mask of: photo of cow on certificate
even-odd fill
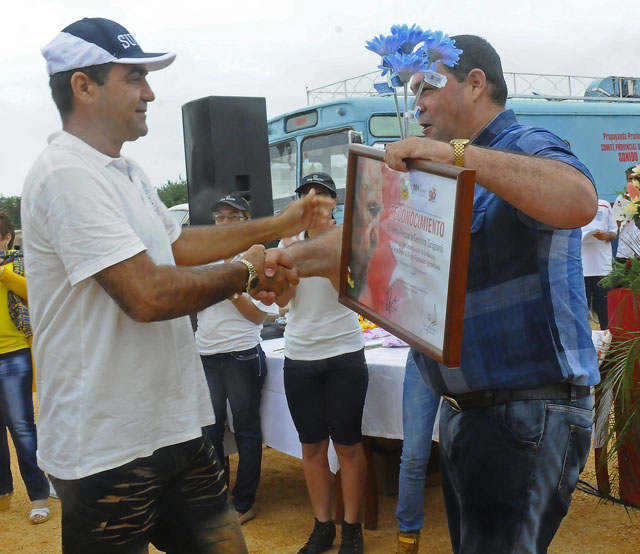
[[[474,172],[451,166],[411,161],[408,174],[392,170],[384,163],[382,151],[368,147],[352,145],[349,152],[341,272],[340,301],[400,338],[450,367],[457,366],[460,350],[473,196]]]

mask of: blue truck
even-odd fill
[[[589,168],[595,179],[599,197],[614,202],[618,192],[626,186],[624,170],[639,163],[640,139],[640,79],[621,77],[590,77],[505,73],[509,91],[507,107],[514,110],[520,122],[549,129],[567,142],[575,153]],[[354,142],[381,148],[387,143],[400,139],[393,95],[378,95],[373,85],[379,73],[372,73],[307,91],[307,106],[268,120],[268,130],[274,212],[283,208],[292,198],[302,176],[313,171],[323,171],[332,174],[338,188],[339,200],[343,199],[346,175],[348,145]],[[421,135],[421,128],[414,122],[410,127],[410,134]]]

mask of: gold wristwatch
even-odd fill
[[[464,152],[465,146],[471,141],[468,139],[452,139],[450,142],[454,150],[454,163],[456,166],[463,167],[464,165]]]
[[[245,288],[245,292],[251,294],[256,291],[259,285],[259,277],[257,271],[252,263],[245,259],[237,260],[246,266],[249,272]]]

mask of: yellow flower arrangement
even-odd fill
[[[364,318],[360,315],[358,317],[361,329],[362,332],[372,329],[379,327],[377,325]]]

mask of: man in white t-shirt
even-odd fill
[[[611,243],[617,236],[617,227],[610,204],[607,200],[599,199],[598,204],[598,210],[593,220],[582,228],[582,261],[587,301],[598,316],[599,325],[602,330],[608,329],[607,290],[599,285],[599,281],[612,270],[612,248]]]
[[[329,214],[321,198],[302,202],[277,217],[222,227],[178,228],[138,164],[120,154],[123,143],[147,135],[146,108],[155,98],[146,78],[147,72],[168,66],[176,55],[144,53],[129,31],[111,20],[94,18],[73,22],[42,49],[47,62],[52,95],[62,118],[63,130],[53,135],[27,176],[22,197],[22,223],[39,398],[38,463],[51,477],[62,503],[62,540],[64,553],[146,553],[149,542],[166,552],[213,553],[247,552],[236,514],[229,503],[223,472],[210,444],[203,441],[201,428],[214,422],[211,402],[187,315],[238,293],[263,291],[272,300],[298,279],[289,269],[269,279],[263,273],[264,247],[252,246],[238,262],[201,269],[175,266],[203,265],[247,249],[250,245],[299,232],[313,221],[328,221]]]

